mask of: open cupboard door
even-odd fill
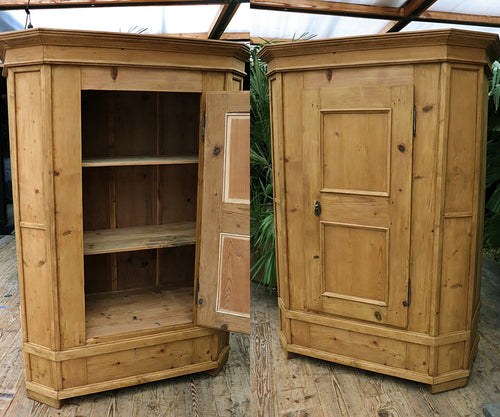
[[[199,325],[248,334],[250,326],[250,230],[250,210],[249,206],[250,192],[250,108],[248,92],[218,92],[206,94],[206,104],[203,149],[200,153],[202,180],[200,200],[201,204],[201,226],[198,232],[199,241],[198,260],[198,275],[195,300],[196,322]]]

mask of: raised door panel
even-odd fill
[[[305,228],[311,235],[305,240],[304,251],[308,276],[306,308],[316,311],[402,327],[407,324],[410,236],[412,142],[413,86],[373,88],[332,88],[306,91],[303,109],[305,140],[311,142],[311,151],[304,152],[305,162],[309,168],[305,174],[309,189],[305,191]]]
[[[199,159],[204,162],[200,196],[201,212],[201,223],[198,254],[199,258],[199,269],[196,302],[196,322],[200,325],[226,330],[249,333],[250,293],[249,283],[250,259],[249,217],[250,177],[249,157],[250,151],[249,135],[250,131],[249,96],[248,92],[235,92],[231,93],[208,93],[206,99],[206,119],[203,154]]]

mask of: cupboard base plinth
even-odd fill
[[[470,332],[457,332],[434,337],[424,334],[403,330],[321,315],[289,310],[280,305],[281,312],[291,333],[287,334],[282,322],[282,329],[279,334],[280,342],[288,358],[298,354],[400,378],[422,383],[428,385],[431,394],[465,386],[470,373],[470,367],[463,367],[464,363],[471,363],[477,349],[478,336],[472,335],[474,342],[470,343],[471,337]],[[432,373],[431,357],[441,358],[437,373]]]
[[[220,370],[228,358],[229,346],[225,332],[199,327],[193,327],[188,329],[159,333],[143,336],[124,338],[109,342],[91,344],[57,352],[25,343],[23,352],[29,357],[31,380],[26,382],[28,397],[56,408],[61,407],[61,401],[65,399],[115,389],[201,372],[209,372],[215,374]],[[56,389],[57,385],[63,389]],[[60,368],[61,372],[55,372]]]
[[[27,397],[34,400],[45,404],[58,409],[62,407],[63,401],[61,400],[56,399],[34,391],[28,389],[26,390],[27,394]]]
[[[430,384],[427,386],[430,393],[434,394],[446,391],[464,387],[466,386],[468,382],[468,378],[466,377],[442,383],[436,384]]]

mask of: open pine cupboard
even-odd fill
[[[451,29],[265,45],[259,56],[268,63],[273,143],[274,197],[281,342],[288,354],[301,354],[429,384],[432,393],[465,386],[478,346],[477,324],[479,312],[484,201],[488,78],[492,61],[500,56],[498,35]]]
[[[248,46],[228,42],[178,39],[161,36],[38,29],[1,34],[0,41],[1,55],[8,84],[10,136],[26,386],[28,396],[56,407],[66,398],[202,371],[217,373],[228,357],[228,331],[249,331],[249,96],[242,89]]]

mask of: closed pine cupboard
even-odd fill
[[[179,39],[161,36],[39,29],[1,34],[0,39],[1,54],[8,85],[9,117],[23,337],[23,356],[28,396],[56,407],[66,398],[202,371],[216,374],[227,360],[229,331],[249,332],[249,95],[241,90],[248,47],[228,42]]]
[[[477,323],[479,310],[484,196],[488,78],[492,61],[500,56],[500,45],[496,34],[448,30],[357,37],[268,45],[261,50],[260,57],[268,63],[273,146],[274,196],[280,318],[280,341],[288,354],[301,354],[425,383],[433,393],[465,385],[478,347]]]

